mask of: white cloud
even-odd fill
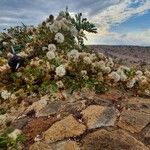
[[[134,45],[149,46],[150,44],[150,27],[149,29],[141,31],[131,32],[123,33],[125,34],[121,33],[112,32],[108,35],[110,36],[102,36],[98,34],[96,35],[87,34],[87,36],[89,40],[85,42],[87,43],[85,44],[91,44],[89,45],[96,44],[113,45]]]
[[[119,24],[120,24],[130,18],[134,16],[135,15],[139,15],[144,13],[148,10],[150,10],[150,0],[120,0],[120,2],[111,6],[110,6],[98,14],[92,17],[92,21],[93,21],[98,24],[99,24],[99,32],[102,36],[110,33],[108,32],[112,25],[113,26]]]

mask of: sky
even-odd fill
[[[116,45],[133,45],[146,46],[150,46],[150,0],[0,0],[0,32],[4,28],[8,28],[8,27],[17,25],[21,25],[21,21],[22,22],[27,25],[37,25],[51,14],[57,15],[61,10],[65,10],[66,6],[70,7],[69,8],[69,13],[74,14],[80,12],[92,22],[95,23],[98,29],[98,34],[91,34],[87,33],[88,41],[86,41],[86,44],[93,44]]]

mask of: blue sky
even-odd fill
[[[11,26],[20,25],[22,21],[24,24],[31,25],[31,24],[36,25],[46,18],[50,13],[57,15],[59,11],[64,10],[67,4],[69,7],[69,11],[73,14],[77,12],[83,12],[84,16],[88,18],[97,25],[98,30],[98,34],[87,34],[88,39],[87,44],[98,44],[121,45],[135,45],[150,46],[150,0],[0,0],[0,32],[4,28]]]

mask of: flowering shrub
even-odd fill
[[[85,88],[99,92],[104,92],[115,86],[122,86],[125,90],[132,89],[138,92],[143,92],[150,96],[150,72],[147,70],[140,71],[120,65],[115,63],[112,58],[108,58],[103,54],[98,52],[92,53],[81,49],[83,45],[84,30],[91,32],[96,32],[95,26],[89,22],[85,18],[81,19],[81,14],[76,15],[76,19],[71,18],[68,12],[61,12],[55,20],[51,14],[49,18],[37,27],[30,27],[23,25],[23,27],[17,27],[9,29],[8,32],[2,34],[0,40],[0,47],[2,50],[2,54],[0,60],[0,83],[1,99],[5,100],[13,98],[12,97],[11,93],[15,94],[21,89],[25,96],[32,95],[36,95],[41,96],[47,94],[50,96],[54,93],[58,91],[64,90],[68,90],[71,92]],[[18,58],[23,58],[24,62],[22,66]],[[78,21],[82,21],[82,24],[79,25]],[[15,51],[16,54],[12,54],[11,51]],[[82,38],[82,42],[78,42],[81,40]],[[7,64],[13,64],[11,66]]]

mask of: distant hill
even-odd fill
[[[99,51],[105,53],[105,54],[117,59],[121,61],[121,59],[123,63],[127,65],[138,65],[145,64],[149,66],[150,64],[150,45],[149,47],[135,46],[122,46],[118,45],[120,46],[108,45],[89,45],[89,49],[93,51]]]

